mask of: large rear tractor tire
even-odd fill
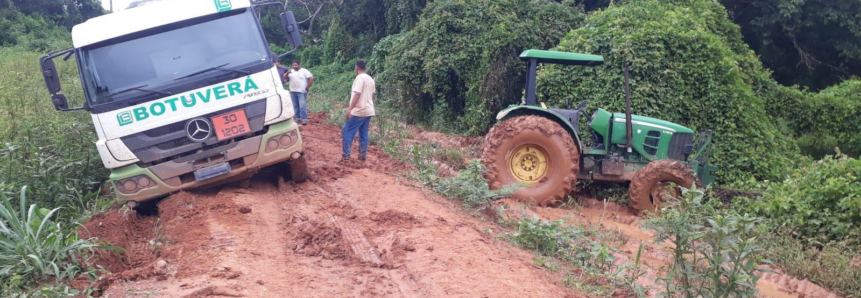
[[[678,199],[681,195],[681,187],[689,189],[693,185],[695,178],[690,167],[686,164],[680,161],[667,159],[650,162],[634,174],[629,188],[630,206],[641,211],[645,210],[656,211],[660,209],[665,201],[669,199]]]
[[[487,135],[482,150],[482,159],[488,170],[485,175],[492,189],[521,184],[526,184],[511,196],[514,200],[542,205],[548,205],[558,201],[563,201],[571,191],[576,180],[579,169],[579,151],[571,135],[556,122],[540,116],[518,116],[503,121],[494,126]]]

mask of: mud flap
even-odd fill
[[[289,179],[294,182],[299,183],[306,181],[308,178],[308,171],[305,157],[304,155],[296,159],[287,162],[287,174],[289,175]]]

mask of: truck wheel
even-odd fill
[[[540,205],[545,205],[564,200],[571,191],[579,170],[579,151],[573,140],[572,136],[557,123],[549,119],[538,116],[518,116],[503,121],[494,126],[487,135],[482,150],[482,160],[488,170],[484,176],[488,180],[492,189],[521,184],[525,184],[510,197],[522,202],[534,202]]]
[[[303,155],[300,157],[287,162],[287,172],[291,181],[298,183],[305,182],[308,178],[308,171],[305,156]]]
[[[667,198],[671,198],[678,199],[681,195],[681,189],[678,187],[691,188],[695,179],[690,167],[681,161],[665,159],[651,162],[636,172],[633,177],[629,189],[630,203],[631,207],[640,210],[658,210]],[[673,183],[677,187],[672,187]]]

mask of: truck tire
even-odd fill
[[[497,189],[523,183],[527,184],[512,194],[511,198],[523,202],[545,205],[564,200],[571,191],[576,180],[579,169],[579,150],[570,134],[557,123],[544,117],[531,115],[509,118],[495,125],[487,135],[482,150],[482,160],[487,170],[484,176],[489,182],[491,189]]]
[[[308,171],[305,156],[303,155],[297,159],[292,160],[287,163],[287,173],[289,176],[289,180],[298,183],[305,182],[308,178]]]
[[[640,210],[649,210],[654,211],[659,210],[668,196],[677,198],[681,195],[681,191],[679,187],[689,188],[693,185],[695,178],[689,165],[677,160],[664,159],[664,160],[652,161],[635,173],[632,179],[629,190],[630,203],[631,207]],[[673,184],[677,185],[674,189],[669,187]]]

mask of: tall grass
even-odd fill
[[[107,177],[107,171],[103,167],[93,143],[97,140],[89,114],[84,111],[58,112],[53,107],[38,65],[39,54],[12,48],[0,48],[0,69],[4,72],[0,79],[0,193],[13,194],[24,185],[29,186],[31,200],[43,206],[65,206],[64,212],[69,214],[95,209],[94,204],[101,184]],[[83,95],[73,58],[66,62],[57,59],[64,94],[69,98],[71,106],[83,104]]]
[[[37,204],[26,205],[26,187],[22,187],[17,206],[14,207],[10,199],[4,194],[0,193],[3,202],[0,206],[0,278],[3,288],[1,292],[5,296],[25,290],[46,281],[58,284],[75,279],[78,275],[87,271],[82,264],[82,258],[89,256],[92,249],[100,247],[90,239],[79,239],[75,228],[65,224],[60,220],[54,220],[60,208],[51,209],[39,208]]]

